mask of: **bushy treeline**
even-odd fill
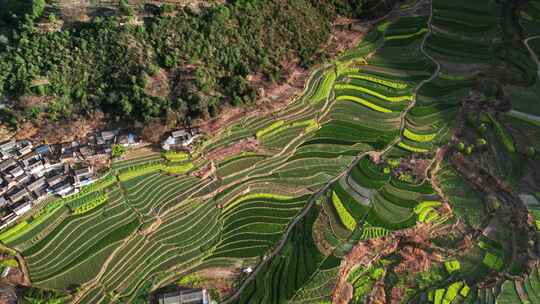
[[[0,0],[0,25],[5,24],[14,24],[19,22],[19,20],[26,19],[32,20],[38,17],[43,13],[45,6],[45,0]]]
[[[169,7],[139,23],[130,22],[134,10],[118,10],[123,16],[99,18],[90,23],[59,31],[44,32],[28,26],[19,28],[15,37],[0,54],[0,95],[14,103],[13,112],[4,111],[0,117],[4,123],[13,122],[13,117],[22,118],[59,120],[83,115],[99,110],[118,118],[142,121],[165,117],[181,121],[191,118],[218,114],[224,104],[240,105],[252,102],[256,97],[256,92],[247,79],[248,75],[259,74],[271,81],[279,81],[282,77],[282,65],[288,60],[298,60],[302,66],[308,67],[325,57],[319,50],[329,37],[332,22],[337,13],[354,16],[361,12],[362,1],[340,0],[329,1],[319,0],[237,0],[196,11],[186,8],[171,12]],[[152,93],[153,77],[166,78],[166,92]],[[36,15],[31,11],[24,14]]]

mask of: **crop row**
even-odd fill
[[[318,212],[317,208],[313,208],[304,219],[293,230],[286,242],[281,254],[274,257],[266,264],[256,276],[255,280],[249,283],[244,294],[243,292],[236,303],[282,303],[291,299],[300,288],[306,284],[318,269],[325,258],[318,250],[314,243],[311,232],[313,224],[317,216]]]

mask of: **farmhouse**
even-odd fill
[[[160,294],[155,295],[155,299],[152,303],[165,304],[210,304],[210,298],[208,293],[206,289],[177,288],[177,291],[168,292]]]
[[[32,192],[44,187],[46,185],[46,181],[45,177],[42,177],[38,179],[27,185],[27,187],[26,187],[29,192]]]
[[[39,155],[43,155],[52,153],[51,149],[49,145],[40,145],[34,149],[34,152]]]
[[[31,176],[25,173],[15,178],[14,182],[15,180],[16,185],[22,186],[31,180]]]
[[[66,182],[54,188],[55,193],[62,197],[64,197],[68,196],[74,192],[75,188],[71,184]]]
[[[180,129],[173,132],[171,134],[162,144],[162,148],[167,151],[173,149],[185,147],[191,144],[196,137],[200,133],[196,127],[192,129]]]
[[[11,156],[12,155],[4,151],[0,150],[0,159],[4,160],[10,158]]]
[[[2,229],[6,227],[8,225],[16,220],[17,220],[18,216],[14,213],[9,213],[8,215],[4,216],[1,220],[0,225],[0,229]]]
[[[75,184],[76,183],[80,183],[92,177],[93,172],[91,167],[86,167],[74,171]]]
[[[12,204],[14,204],[18,202],[24,198],[29,196],[29,194],[25,188],[23,188],[9,195],[9,200],[10,200]]]
[[[32,150],[32,145],[30,144],[22,147],[17,150],[17,155],[19,156],[23,156],[29,154]]]
[[[32,206],[32,205],[31,201],[27,201],[23,203],[14,208],[13,211],[17,216],[23,215],[25,213],[31,210]]]
[[[12,140],[5,142],[0,145],[0,150],[1,150],[8,153],[12,151],[12,150],[16,148],[16,142],[13,138]]]
[[[24,170],[19,166],[17,166],[15,167],[9,171],[9,174],[13,177],[15,178],[24,174]]]
[[[70,163],[75,161],[75,154],[72,150],[68,150],[60,156],[60,161],[63,163]]]
[[[135,137],[135,135],[131,133],[126,133],[128,134],[123,134],[119,136],[117,140],[117,144],[121,145],[125,147],[134,146],[132,145],[137,145],[136,135]]]
[[[79,148],[79,152],[84,159],[86,159],[95,155],[96,153],[96,152],[92,147],[88,146],[84,146]]]
[[[63,181],[64,181],[65,177],[64,175],[58,174],[51,177],[47,178],[47,183],[50,187],[54,187]]]
[[[4,161],[0,163],[0,171],[3,172],[9,168],[16,165],[17,164],[16,161],[12,158],[8,158],[10,159],[4,160]]]

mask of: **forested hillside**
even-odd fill
[[[319,50],[329,37],[332,23],[338,14],[352,17],[365,16],[372,17],[387,10],[391,4],[373,6],[365,1],[335,0],[253,1],[239,0],[224,4],[202,8],[178,7],[163,4],[160,8],[145,6],[131,6],[121,1],[115,16],[96,16],[88,23],[63,25],[61,29],[45,30],[36,23],[54,24],[58,22],[54,9],[44,9],[45,4],[40,0],[2,0],[2,7],[9,7],[1,16],[3,29],[0,41],[0,94],[7,106],[1,114],[3,126],[15,129],[21,121],[60,121],[90,114],[99,110],[114,118],[145,122],[166,117],[182,123],[196,117],[216,116],[223,105],[239,105],[251,103],[257,98],[257,92],[248,80],[248,75],[260,75],[267,82],[281,82],[283,64],[297,61],[301,67],[310,67],[326,55]],[[161,84],[156,90],[153,79],[159,79]]]

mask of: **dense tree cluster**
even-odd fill
[[[3,123],[13,126],[18,118],[60,120],[90,113],[98,109],[115,117],[149,122],[152,118],[173,117],[180,121],[191,118],[218,114],[220,107],[226,104],[239,105],[252,102],[257,94],[247,79],[248,75],[259,74],[271,81],[280,81],[283,62],[296,59],[306,68],[324,57],[319,51],[321,46],[328,38],[336,13],[354,15],[361,11],[363,1],[335,0],[293,0],[285,1],[239,0],[194,11],[188,8],[176,10],[168,6],[162,7],[160,12],[145,19],[143,23],[128,22],[136,12],[124,2],[120,3],[119,17],[97,18],[93,22],[60,31],[45,32],[39,31],[27,23],[43,12],[43,0],[0,0],[9,4],[10,13],[0,17],[25,16],[25,26],[19,26],[13,40],[0,52],[0,96],[11,102],[13,110],[3,110],[0,114]],[[167,74],[168,91],[163,94],[151,94],[148,85],[157,73]],[[11,3],[26,3],[21,8]]]

